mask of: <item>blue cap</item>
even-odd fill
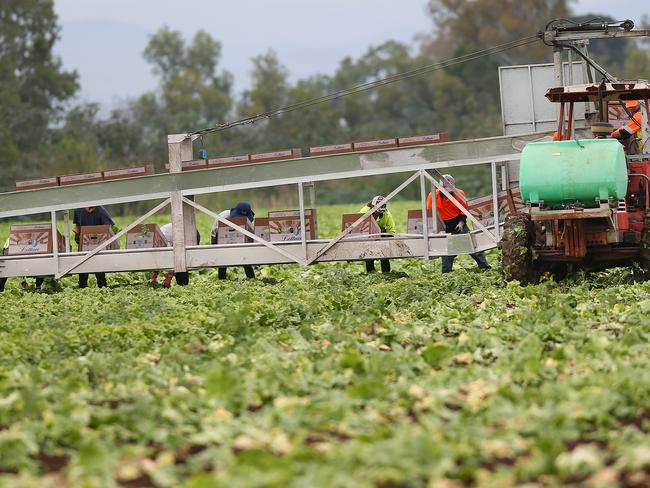
[[[246,216],[249,221],[253,222],[255,214],[252,209],[250,204],[246,202],[239,202],[235,207],[231,209],[230,213],[230,217],[235,217]]]

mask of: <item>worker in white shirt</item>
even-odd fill
[[[185,285],[189,284],[189,272],[183,272],[175,273],[174,270],[170,270],[166,274],[162,284],[163,288],[170,288],[172,279],[176,277],[177,284],[181,285]],[[161,227],[161,232],[170,247],[173,246],[173,239],[172,224],[168,223]],[[152,271],[150,274],[150,283],[157,286],[158,280],[158,271]],[[197,241],[198,246],[200,243],[200,234],[198,229],[196,233]]]

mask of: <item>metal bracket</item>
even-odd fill
[[[198,210],[210,216],[227,226],[232,228],[245,235],[257,242],[295,262],[304,265],[308,263],[281,248],[263,239],[240,226],[222,217],[199,204],[183,197],[184,202]]]
[[[495,243],[498,243],[500,239],[498,235],[498,230],[496,234],[494,234],[491,232],[472,215],[464,206],[460,204],[458,200],[451,195],[448,191],[444,189],[442,185],[427,173],[425,173],[425,177],[453,203],[462,213],[466,215],[469,220],[479,229],[489,236]],[[495,225],[495,228],[498,228],[498,225]]]
[[[331,241],[311,258],[307,260],[306,264],[308,265],[313,263],[321,256],[357,227],[362,224],[366,217],[373,214],[383,205],[399,193],[414,180],[420,176],[420,171],[417,171],[394,190],[385,197],[386,198],[369,210]]]
[[[130,224],[125,228],[82,257],[79,261],[69,267],[64,272],[59,272],[55,275],[56,279],[59,279],[66,275],[96,254],[104,249],[117,240],[123,235],[136,226],[159,211],[171,202],[169,198],[168,198],[148,212]],[[56,240],[54,240],[55,244]]]

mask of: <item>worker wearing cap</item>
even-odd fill
[[[250,204],[246,202],[239,202],[235,207],[218,213],[219,217],[227,219],[238,217],[246,217],[252,223],[254,220],[255,215]],[[218,236],[219,220],[215,220],[212,226],[211,233],[211,244],[218,244]],[[251,265],[245,265],[243,266],[247,279],[255,279],[255,274]],[[218,267],[218,277],[221,281],[227,279],[227,267]]]
[[[391,213],[387,208],[386,199],[382,195],[377,195],[365,206],[358,211],[364,214],[377,205],[382,204],[373,215],[374,218],[382,233],[391,236],[396,234],[395,222]],[[389,259],[380,259],[380,262],[382,273],[387,273],[391,271],[390,263]],[[375,271],[374,260],[365,260],[366,270],[369,273]]]
[[[617,139],[626,145],[628,140],[631,136],[637,141],[633,145],[633,149],[635,153],[640,153],[641,149],[640,144],[642,140],[642,114],[640,110],[640,103],[636,100],[625,101],[626,108],[633,114],[631,119],[624,125],[615,130],[611,133],[611,137]]]
[[[445,232],[453,234],[464,234],[469,233],[469,229],[467,225],[467,216],[448,198],[439,190],[436,190],[436,209],[437,213],[443,221],[445,226]],[[453,176],[446,174],[440,182],[444,189],[467,210],[466,194],[462,189],[455,187],[455,180]],[[490,269],[485,253],[483,251],[470,254],[477,264],[480,269]],[[452,271],[454,260],[456,256],[442,256],[442,272],[447,273]],[[432,196],[430,192],[427,201],[427,208],[432,210]]]
[[[75,241],[80,249],[80,237],[81,227],[99,225],[109,225],[115,227],[113,220],[103,206],[97,206],[95,207],[87,207],[74,210],[73,219],[75,237]],[[95,273],[98,288],[107,287],[106,276],[104,272]],[[80,288],[87,288],[89,274],[80,272],[78,282]]]

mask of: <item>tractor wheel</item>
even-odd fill
[[[537,281],[537,272],[533,264],[534,227],[528,215],[524,214],[515,214],[507,217],[501,242],[502,256],[502,265],[509,279],[516,280],[523,284],[533,283]]]
[[[538,280],[544,275],[549,275],[557,282],[564,280],[567,276],[571,265],[564,263],[545,263],[543,264],[539,264],[535,267],[536,271],[536,279]]]

